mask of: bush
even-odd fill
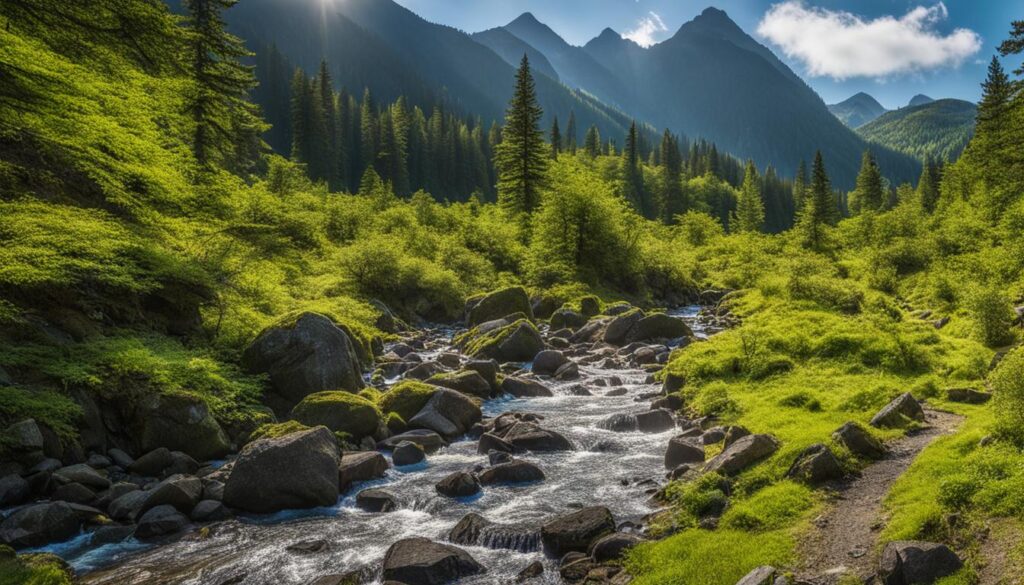
[[[990,375],[989,380],[994,396],[994,409],[997,421],[997,430],[999,434],[1006,437],[1020,445],[1024,445],[1024,349],[1017,349],[1004,357]]]
[[[982,342],[991,347],[1002,345],[1009,342],[1012,338],[1010,328],[1015,316],[1010,302],[1004,292],[996,287],[979,285],[972,288],[966,299],[966,307],[974,322],[976,335]]]

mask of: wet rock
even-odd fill
[[[189,514],[200,499],[202,494],[202,482],[196,477],[181,475],[174,475],[162,481],[146,492],[146,497],[136,514],[144,514],[149,510],[158,506],[169,505],[176,509],[184,514]]]
[[[550,318],[550,325],[552,330],[557,330],[566,328],[571,329],[576,329],[585,325],[588,319],[583,315],[571,309],[563,307],[555,311]]]
[[[948,400],[954,402],[972,404],[983,404],[989,401],[993,397],[991,393],[984,392],[969,388],[951,388],[946,391]]]
[[[490,465],[496,465],[511,462],[513,459],[510,453],[506,452],[498,451],[494,450],[490,450],[487,455],[488,455],[488,461]]]
[[[131,525],[106,525],[98,528],[91,536],[90,543],[94,546],[101,546],[107,544],[113,544],[122,542],[133,535],[135,527]]]
[[[242,359],[243,366],[251,373],[268,373],[275,392],[293,404],[298,402],[311,393],[330,390],[341,390],[358,391],[364,387],[360,362],[356,347],[348,333],[325,316],[314,313],[304,313],[291,323],[274,325],[261,332],[244,353]]]
[[[149,451],[161,447],[165,447],[173,451],[180,451],[198,459],[207,460],[220,458],[230,452],[230,443],[226,434],[209,409],[206,403],[194,396],[183,394],[155,394],[141,400],[135,412],[134,422],[139,448],[143,451]]]
[[[692,337],[693,333],[683,319],[675,317],[662,313],[654,313],[641,319],[631,328],[626,337],[627,341],[648,341],[656,339],[674,339],[684,337]]]
[[[542,428],[537,424],[529,422],[521,422],[514,425],[505,435],[503,439],[512,445],[516,451],[528,451],[541,452],[573,450],[573,445],[569,439],[557,432]]]
[[[431,430],[423,429],[416,429],[392,436],[377,443],[378,448],[392,450],[402,442],[407,441],[415,443],[421,446],[425,452],[429,454],[434,452],[448,444],[439,434]]]
[[[464,365],[464,369],[468,371],[475,371],[487,382],[491,389],[492,394],[501,390],[497,380],[498,369],[499,370],[496,360],[473,360],[468,362]]]
[[[652,410],[657,409],[665,409],[674,412],[680,410],[683,406],[682,398],[676,394],[672,394],[658,399],[651,403],[650,407]]]
[[[660,433],[675,428],[675,419],[670,411],[662,409],[658,409],[640,413],[636,415],[637,428],[640,432],[649,433]]]
[[[331,505],[336,501],[339,491],[339,459],[337,443],[333,434],[325,426],[292,433],[280,437],[260,439],[246,445],[236,460],[225,485],[224,502],[231,507],[257,513],[265,513],[286,509]]]
[[[558,517],[544,524],[541,529],[541,536],[545,549],[552,554],[559,557],[571,551],[586,552],[594,541],[603,536],[615,531],[615,522],[610,511],[604,507],[590,507]]]
[[[533,309],[525,289],[517,286],[493,291],[478,299],[473,300],[467,303],[467,317],[466,322],[468,327],[474,327],[482,323],[517,313],[523,313],[528,319],[533,319]]]
[[[516,583],[522,583],[541,576],[544,571],[544,565],[539,561],[534,561],[517,574],[516,579]]]
[[[917,400],[909,393],[903,393],[883,408],[871,419],[870,424],[875,427],[880,428],[893,428],[903,426],[907,420],[924,421],[925,417],[923,410]]]
[[[483,573],[487,570],[465,551],[454,546],[434,542],[424,538],[417,537],[398,541],[388,549],[383,562],[383,578],[409,585],[438,585],[451,582],[458,579]]]
[[[628,343],[627,339],[631,330],[635,327],[638,322],[644,318],[644,314],[640,309],[635,309],[618,316],[612,319],[608,324],[603,336],[603,341],[613,345],[623,345]]]
[[[478,453],[485,454],[483,453],[498,452],[510,453],[515,450],[515,446],[496,435],[492,433],[484,433],[480,438],[478,445]]]
[[[777,576],[777,571],[774,567],[768,566],[759,566],[738,581],[736,585],[773,585]]]
[[[11,474],[0,479],[0,508],[5,508],[23,503],[30,497],[32,491],[31,486],[28,482],[19,475]]]
[[[51,495],[51,500],[57,500],[80,504],[91,504],[96,498],[96,493],[92,490],[78,483],[69,483],[56,488]]]
[[[963,564],[958,555],[943,544],[915,541],[897,541],[886,544],[882,554],[878,574],[880,582],[884,585],[903,585],[930,584],[959,570]]]
[[[292,418],[305,425],[311,427],[322,425],[334,432],[344,432],[357,441],[363,437],[372,435],[381,424],[381,412],[373,402],[361,396],[343,391],[323,391],[310,394],[303,398],[292,410]]]
[[[302,555],[316,554],[326,552],[331,549],[331,545],[327,540],[321,539],[316,539],[312,540],[304,540],[288,545],[285,550],[291,553]]]
[[[473,474],[463,471],[459,471],[448,475],[440,480],[435,486],[436,491],[442,495],[449,497],[466,497],[474,495],[480,491],[480,483]]]
[[[206,478],[202,478],[203,488],[202,499],[207,500],[211,500],[222,501],[225,485],[221,480]]]
[[[453,543],[465,546],[477,546],[480,541],[480,535],[484,529],[494,524],[494,523],[475,513],[469,513],[462,518],[451,530],[448,536],[448,540]]]
[[[343,453],[338,466],[339,490],[343,492],[349,489],[352,484],[384,477],[388,467],[387,459],[381,454],[375,451],[356,451]]]
[[[137,538],[144,539],[157,537],[176,533],[181,531],[190,524],[188,519],[171,505],[162,505],[151,509],[141,516],[134,533]]]
[[[578,379],[580,375],[579,372],[579,366],[574,362],[567,362],[557,369],[554,374],[554,378],[560,381],[573,380]]]
[[[570,338],[570,342],[575,344],[579,343],[594,342],[601,340],[609,323],[611,322],[612,318],[593,319],[589,321],[575,332]]]
[[[721,453],[706,463],[704,467],[704,472],[717,472],[729,476],[735,475],[754,464],[775,453],[779,447],[778,441],[770,435],[758,434],[740,438]]]
[[[212,500],[200,500],[194,507],[190,515],[191,519],[197,522],[211,522],[229,519],[233,516],[229,509],[220,501]]]
[[[681,464],[703,463],[705,459],[705,454],[704,447],[698,444],[687,437],[677,436],[669,440],[664,460],[665,467],[668,469],[677,469]]]
[[[519,460],[514,460],[509,462],[496,464],[480,473],[479,482],[484,485],[489,485],[507,483],[520,483],[542,481],[546,478],[544,472],[535,464]]]
[[[140,490],[136,490],[120,496],[112,500],[108,507],[108,512],[111,518],[122,521],[133,521],[137,518],[139,510],[145,502],[148,495],[145,491]]]
[[[535,326],[529,320],[521,319],[483,334],[470,332],[469,343],[465,346],[473,357],[494,359],[501,363],[510,362],[530,362],[544,347],[544,342]]]
[[[506,376],[501,384],[502,391],[513,396],[521,398],[526,397],[549,397],[553,396],[553,392],[541,383],[532,379],[513,376]]]
[[[425,460],[426,456],[423,448],[415,443],[408,441],[404,441],[395,448],[392,454],[392,462],[397,466],[413,465],[421,462]]]
[[[464,370],[459,372],[438,374],[429,378],[426,382],[439,386],[453,390],[469,396],[474,396],[483,399],[489,398],[493,392],[492,384],[478,372],[473,370]]]
[[[424,362],[410,368],[405,371],[404,374],[406,378],[418,380],[426,380],[443,373],[444,369],[441,365],[435,362]]]
[[[580,384],[576,384],[567,388],[568,392],[573,395],[580,396],[592,396],[591,391],[587,389],[587,388]]]
[[[617,560],[622,557],[626,550],[643,541],[639,536],[633,534],[616,532],[600,538],[591,544],[589,551],[589,555],[597,562],[602,563]]]
[[[356,496],[356,505],[362,509],[371,512],[390,512],[395,510],[399,507],[397,497],[392,493],[386,490],[377,488],[371,488],[359,492]]]
[[[625,387],[619,387],[611,390],[605,393],[604,396],[609,397],[615,397],[627,395],[628,391]]]
[[[885,449],[882,443],[873,436],[866,430],[854,422],[847,422],[831,435],[837,443],[844,445],[852,454],[869,459],[881,459],[885,454]]]
[[[83,463],[62,468],[54,472],[53,476],[56,481],[61,484],[74,483],[78,483],[88,487],[100,490],[107,489],[110,485],[109,479],[96,470]]]
[[[408,421],[409,427],[431,430],[446,438],[453,438],[461,435],[468,431],[473,425],[481,420],[482,413],[478,404],[465,395],[450,389],[443,388],[437,390],[418,413]]]
[[[562,366],[570,361],[561,351],[555,350],[543,350],[534,357],[532,371],[538,374],[545,375],[552,375]]]
[[[787,472],[786,476],[813,485],[817,485],[825,482],[839,479],[843,477],[843,471],[839,461],[826,445],[819,443],[810,446],[800,453]]]
[[[613,415],[599,423],[598,426],[603,429],[615,432],[632,432],[637,430],[637,423],[635,414],[625,413],[619,413]]]
[[[569,563],[560,565],[559,574],[563,582],[572,583],[581,582],[585,580],[589,580],[588,577],[591,571],[598,567],[598,564],[586,557]]]
[[[169,467],[174,463],[174,459],[171,454],[169,449],[164,447],[160,447],[149,452],[140,457],[130,464],[128,470],[141,475],[155,477],[161,475],[165,469]]]
[[[81,525],[81,519],[73,507],[66,502],[52,502],[31,505],[15,510],[0,523],[0,541],[15,548],[40,546],[69,539],[78,533]]]

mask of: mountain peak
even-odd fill
[[[606,26],[598,36],[597,38],[608,39],[622,39],[621,35],[611,28]]]
[[[908,106],[915,106],[924,105],[935,101],[934,99],[926,95],[922,94],[917,94],[909,101]]]
[[[519,25],[524,26],[537,26],[542,24],[531,12],[527,11],[506,25],[507,26]]]

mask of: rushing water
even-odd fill
[[[444,542],[448,532],[466,513],[475,512],[494,522],[537,526],[545,520],[583,506],[604,505],[611,509],[617,522],[637,521],[652,511],[645,479],[661,480],[664,474],[663,455],[673,431],[655,434],[601,430],[599,423],[613,415],[648,410],[648,402],[634,400],[659,388],[643,382],[648,375],[639,369],[607,370],[594,365],[580,366],[581,380],[570,382],[548,382],[555,397],[490,400],[483,405],[484,415],[492,417],[511,410],[543,415],[542,426],[563,433],[575,443],[576,451],[520,455],[516,457],[539,464],[546,475],[546,481],[519,485],[485,487],[477,496],[455,500],[438,495],[433,485],[449,473],[487,463],[487,457],[476,453],[476,440],[462,439],[428,457],[426,463],[390,469],[383,479],[355,486],[334,507],[237,518],[162,545],[144,544],[134,540],[93,548],[87,535],[44,549],[64,556],[89,584],[154,584],[225,585],[229,583],[291,585],[307,584],[318,576],[342,573],[378,564],[391,544],[403,538],[419,535]],[[460,584],[513,583],[515,575],[535,559],[544,561],[547,571],[538,582],[559,583],[554,559],[545,559],[529,533],[516,544],[529,552],[465,547],[489,572]],[[385,487],[400,498],[401,508],[391,513],[366,513],[355,506],[355,492],[368,487]],[[622,396],[603,396],[610,389],[594,386],[592,380],[613,375],[621,377],[628,392]],[[673,313],[686,319],[700,338],[706,335],[693,306]],[[327,546],[317,552],[299,553],[287,550],[288,546],[322,540]],[[592,391],[593,396],[574,396],[567,387],[581,383]],[[431,351],[421,352],[425,359],[448,347],[441,342]]]

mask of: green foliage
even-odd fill
[[[62,560],[55,555],[47,553],[39,553],[16,555],[10,547],[5,545],[0,548],[0,585],[73,585],[73,575]]]
[[[998,346],[1006,343],[1011,340],[1010,326],[1015,317],[1012,307],[1006,295],[998,288],[976,285],[970,290],[966,300],[966,308],[973,318],[976,334],[981,341],[990,346]]]
[[[999,433],[1019,444],[1024,445],[1024,351],[1017,349],[1005,356],[990,376],[989,380],[994,396],[994,403]]]
[[[626,570],[636,577],[633,582],[639,585],[650,585],[672,583],[691,585],[733,585],[753,569],[762,565],[785,566],[792,558],[793,538],[784,531],[773,531],[754,534],[740,530],[726,529],[711,531],[689,529],[659,542],[641,544],[630,551],[625,564]]]
[[[504,208],[512,213],[531,213],[540,203],[541,191],[547,184],[548,157],[539,124],[543,112],[537,103],[534,82],[527,57],[524,53],[516,78],[515,90],[507,112],[501,142],[498,148],[495,162],[498,175],[499,200]]]
[[[858,128],[856,132],[867,140],[913,156],[918,159],[934,158],[941,160],[955,160],[964,149],[973,134],[977,108],[972,103],[954,99],[943,99],[917,106],[910,106],[887,112],[874,120]]]
[[[267,438],[278,438],[293,433],[309,429],[310,427],[294,420],[291,420],[280,423],[267,423],[259,426],[252,432],[249,438],[249,442]]]
[[[381,396],[378,403],[380,410],[385,413],[396,413],[403,421],[407,421],[418,413],[437,390],[435,386],[412,380],[406,380],[395,385]]]
[[[720,515],[728,503],[728,480],[717,473],[707,473],[692,481],[679,481],[669,484],[665,491],[665,499],[673,505],[673,519],[676,526],[686,528],[692,528],[697,526],[701,518]]]
[[[755,165],[751,159],[747,164],[745,175],[738,200],[733,222],[733,229],[738,232],[758,232],[763,228],[765,211],[760,186],[760,179]]]
[[[805,516],[815,506],[816,498],[812,490],[804,485],[788,480],[768,486],[746,499],[729,507],[721,518],[721,527],[757,532],[786,528]]]

